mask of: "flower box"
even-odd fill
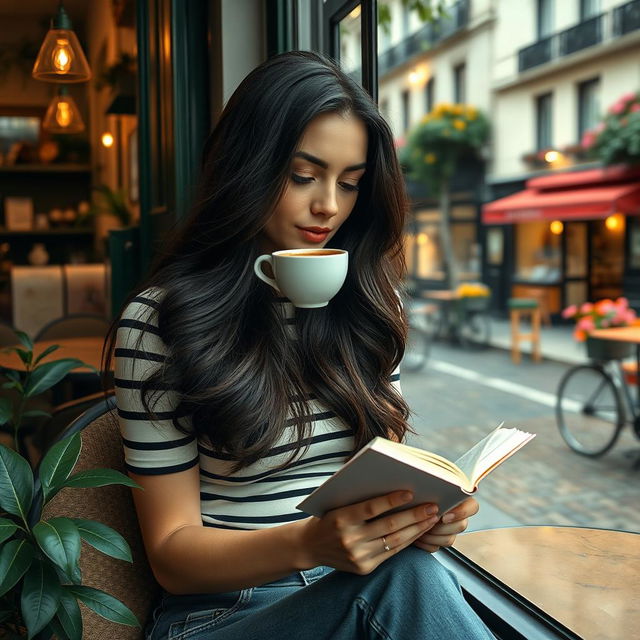
[[[595,338],[587,337],[586,342],[587,355],[589,359],[601,362],[611,360],[619,360],[629,357],[632,353],[633,345],[629,343]]]

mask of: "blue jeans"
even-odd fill
[[[428,553],[410,546],[385,562],[369,575],[359,576],[322,567],[300,572],[261,586],[228,593],[179,596],[165,595],[153,614],[147,629],[146,640],[398,640],[495,640],[493,636],[464,599],[455,576]]]

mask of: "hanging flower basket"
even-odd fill
[[[629,343],[595,338],[587,337],[586,344],[587,355],[589,359],[601,362],[611,360],[619,360],[629,357],[632,353],[633,345]]]

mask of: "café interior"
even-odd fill
[[[36,468],[42,456],[75,419],[90,425],[96,405],[105,402],[103,384],[113,383],[112,372],[100,372],[104,336],[128,294],[144,274],[164,237],[187,213],[204,140],[238,82],[261,61],[275,53],[298,48],[317,50],[339,58],[339,23],[357,9],[362,26],[362,85],[376,98],[375,0],[138,0],[3,0],[0,8],[0,347],[16,345],[15,328],[27,333],[40,351],[57,344],[60,357],[79,359],[95,368],[73,370],[47,392],[29,399],[28,409],[50,413],[50,418],[34,417],[16,444],[11,433],[0,433],[1,444],[15,446]],[[553,615],[471,559],[473,549],[441,551],[442,562],[459,576],[465,596],[499,639],[579,638]],[[121,526],[134,553],[134,564],[113,578],[113,565],[91,556],[92,568],[83,564],[84,579],[97,574],[103,588],[119,596],[142,619],[147,615],[155,586],[145,558],[126,487],[100,498],[99,513],[117,512],[115,527]],[[84,613],[85,629],[98,629],[92,637],[140,638],[140,631]],[[17,353],[1,356],[2,371],[21,368]],[[107,461],[82,458],[88,466],[122,465],[115,453]],[[104,433],[101,447],[118,451],[117,435]],[[559,579],[547,588],[558,588],[560,599],[567,582]],[[520,548],[509,548],[517,564]],[[550,252],[557,246],[556,238],[549,236]],[[111,391],[104,406],[113,410]],[[536,549],[549,548],[541,538]],[[105,504],[113,498],[117,509]],[[523,245],[523,255],[534,250]]]

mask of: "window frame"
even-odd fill
[[[453,102],[457,104],[465,104],[467,96],[466,97],[467,89],[466,85],[467,73],[467,68],[466,61],[461,61],[453,67]]]
[[[599,112],[599,91],[601,87],[601,81],[600,76],[597,76],[578,83],[576,88],[577,126],[577,139],[580,141],[585,132],[597,124]],[[588,126],[586,112],[585,98],[590,95],[595,95],[588,93],[595,88],[595,92],[596,108],[595,121]]]
[[[554,11],[555,5],[554,0],[536,0],[536,36],[537,42],[552,35],[554,28]],[[545,19],[544,8],[547,7],[548,15],[546,21]]]
[[[550,91],[534,96],[535,112],[535,121],[534,125],[535,145],[536,151],[551,148],[553,144],[553,92]],[[542,130],[542,105],[545,100],[549,100],[548,125],[548,139],[547,144],[543,144],[543,140],[544,134]]]

